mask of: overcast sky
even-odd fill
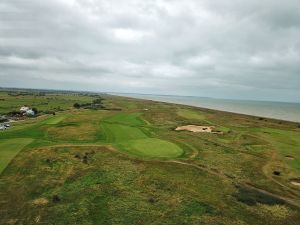
[[[131,0],[0,0],[0,87],[18,87],[123,92],[203,96],[224,98],[257,99],[300,102],[300,0],[273,0]]]

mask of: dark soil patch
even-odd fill
[[[80,159],[81,159],[81,157],[78,153],[77,155],[76,153],[75,158]]]
[[[152,204],[156,203],[157,201],[157,199],[151,197],[151,198],[148,199],[148,202]]]
[[[258,203],[269,205],[284,204],[284,201],[275,197],[260,192],[247,187],[240,186],[239,188],[238,186],[238,193],[237,193],[233,196],[239,201],[248,205],[252,206],[257,204]]]
[[[52,198],[53,203],[57,203],[61,201],[60,197],[57,195],[53,195]]]
[[[279,171],[273,171],[273,174],[277,176],[280,176],[281,172]]]

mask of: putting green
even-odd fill
[[[180,147],[173,143],[163,140],[155,138],[144,138],[146,139],[141,139],[130,141],[126,144],[125,143],[124,148],[127,152],[140,156],[149,157],[168,158],[172,158],[177,157],[183,154],[183,150]]]
[[[14,157],[27,145],[31,143],[33,140],[34,139],[26,138],[15,138],[17,139],[1,140],[0,147],[0,175]]]

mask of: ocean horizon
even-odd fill
[[[203,97],[191,96],[184,96],[162,95],[145,94],[125,93],[111,93],[117,95],[128,97],[158,101],[172,103],[180,104],[199,107],[230,112],[261,117],[271,118],[276,119],[289,121],[296,122],[300,122],[300,103],[267,101],[249,100],[220,99],[216,98]]]

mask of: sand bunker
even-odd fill
[[[285,158],[289,160],[294,160],[295,158],[294,157],[290,155],[286,155]]]
[[[177,131],[188,130],[186,131],[197,132],[214,133],[222,133],[218,131],[216,131],[214,126],[205,126],[189,125],[184,125],[186,126],[181,126],[176,128],[175,130]]]
[[[48,204],[48,200],[45,198],[39,198],[37,199],[36,199],[32,202],[36,205],[44,205]]]
[[[292,181],[291,184],[298,186],[300,186],[300,181]]]
[[[290,179],[291,184],[295,185],[296,186],[300,186],[300,178],[296,178],[298,179]]]

